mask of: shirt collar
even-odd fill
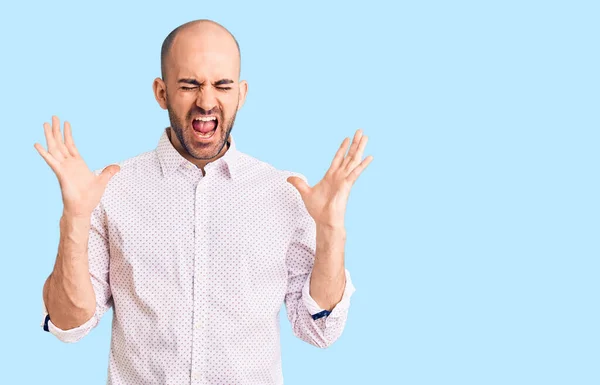
[[[164,129],[159,141],[156,151],[164,177],[167,177],[179,168],[192,163],[186,159],[175,149],[168,136],[167,132],[170,128],[168,127]],[[229,178],[233,178],[236,173],[236,167],[240,154],[236,147],[235,142],[231,134],[230,134],[228,139],[229,147],[223,156],[215,161],[208,163],[207,166],[213,164],[217,165],[223,163],[228,171]]]

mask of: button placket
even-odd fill
[[[206,275],[207,248],[206,245],[206,229],[204,226],[207,220],[206,213],[207,208],[206,201],[206,178],[201,176],[196,186],[195,197],[194,265],[194,312],[193,319],[194,321],[192,334],[193,338],[192,361],[192,381],[202,381],[201,374],[206,371],[206,337],[204,327],[207,310]]]

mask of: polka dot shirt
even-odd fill
[[[238,150],[231,135],[228,149],[222,157],[204,166],[206,174],[179,154],[169,140],[166,128],[163,132],[156,149],[119,163],[121,170],[110,181],[100,203],[93,212],[89,240],[89,268],[97,302],[96,312],[90,320],[75,329],[62,330],[53,325],[44,305],[44,328],[64,342],[76,342],[92,330],[109,308],[113,307],[112,334],[107,384],[282,384],[279,313],[283,303],[294,334],[308,343],[324,348],[333,343],[343,332],[354,287],[346,269],[346,286],[341,302],[327,315],[309,295],[309,285],[316,247],[316,226],[306,209],[300,195],[286,179],[293,174],[307,180],[302,174],[279,170]]]

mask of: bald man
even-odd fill
[[[344,263],[345,232],[344,219],[349,190],[373,157],[362,158],[368,138],[358,129],[352,141],[345,137],[323,179],[311,188],[302,174],[280,170],[239,150],[231,134],[237,111],[243,106],[248,89],[247,81],[240,81],[240,52],[236,39],[222,26],[210,20],[197,20],[180,26],[167,36],[161,50],[161,78],[154,79],[153,90],[158,104],[169,112],[170,126],[163,130],[156,149],[100,170],[90,171],[76,148],[69,122],[64,122],[64,137],[57,117],[52,117],[52,124],[44,123],[47,150],[36,142],[35,148],[54,172],[60,183],[64,207],[60,222],[60,239],[54,268],[43,287],[43,328],[65,342],[77,342],[92,330],[111,306],[114,310],[108,373],[108,384],[283,384],[279,337],[279,311],[284,303],[294,335],[317,347],[326,348],[339,338],[344,328],[354,287]],[[305,382],[315,382],[315,378],[308,375]]]

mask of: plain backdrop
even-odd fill
[[[593,1],[370,1],[356,2],[261,2],[201,1],[125,2],[11,2],[0,5],[1,71],[1,186],[0,371],[2,384],[105,384],[113,312],[106,313],[98,327],[77,344],[64,344],[40,329],[42,285],[54,265],[62,203],[57,179],[32,146],[36,141],[45,145],[42,124],[54,114],[71,122],[76,144],[92,170],[154,149],[169,118],[154,100],[150,84],[160,74],[159,57],[161,42],[174,27],[193,19],[210,18],[224,25],[238,38],[242,53],[242,78],[249,82],[248,102],[238,114],[233,132],[240,150],[280,168],[304,173],[312,184],[319,182],[343,138],[361,127],[370,139],[365,153],[375,158],[356,183],[348,202],[346,263],[356,287],[345,332],[333,346],[322,351],[295,338],[283,311],[280,320],[285,384],[600,384],[599,283],[599,71],[600,3]]]

